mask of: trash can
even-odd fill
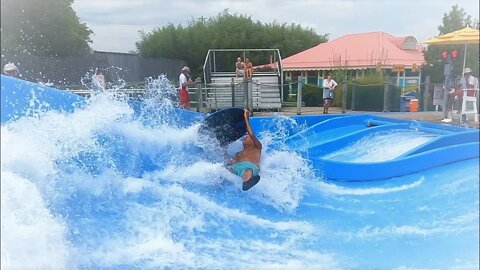
[[[410,103],[410,106],[409,111],[412,112],[418,112],[418,105],[419,107],[418,99],[411,99],[409,105]]]

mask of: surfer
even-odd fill
[[[240,152],[235,155],[235,157],[228,162],[231,172],[239,176],[243,179],[242,190],[246,191],[258,183],[260,179],[259,172],[259,167],[261,155],[262,145],[260,141],[256,137],[251,127],[249,119],[251,113],[248,109],[244,109],[244,120],[246,125],[246,129],[248,133],[243,138],[242,142],[244,149]]]

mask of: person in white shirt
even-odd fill
[[[461,93],[458,96],[458,103],[461,107],[463,102],[463,91],[467,91],[466,95],[470,96],[474,96],[475,92],[478,87],[478,79],[474,77],[471,73],[472,72],[470,68],[465,68],[463,75],[464,75],[460,81],[460,85],[462,89]],[[466,122],[466,115],[462,114],[461,122],[464,123]],[[458,112],[461,112],[462,108],[460,108],[459,108]],[[471,90],[462,90],[464,89],[473,89]]]
[[[475,89],[478,85],[478,79],[474,77],[471,73],[472,72],[470,68],[465,68],[464,73],[464,75],[460,81],[460,82],[462,89]]]
[[[323,82],[323,91],[324,109],[323,113],[328,115],[328,111],[333,98],[333,91],[334,91],[337,84],[332,78],[332,77],[331,73],[328,73],[327,77]]]
[[[189,78],[190,69],[186,66],[185,66],[181,69],[181,73],[179,77],[179,82],[180,86],[179,93],[179,106],[182,108],[189,109],[190,107],[190,100],[188,90],[188,86],[192,84],[192,82]]]

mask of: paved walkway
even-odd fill
[[[450,123],[444,123],[440,121],[443,119],[443,114],[441,111],[437,112],[433,111],[419,112],[376,112],[354,111],[349,111],[347,110],[346,114],[368,114],[381,116],[395,118],[408,119],[420,121],[425,121],[443,124],[448,125],[460,125],[459,118],[455,119]],[[301,111],[301,115],[323,114],[323,107],[302,107]],[[281,114],[288,115],[297,115],[297,107],[283,107],[280,111]],[[473,115],[469,115],[468,120],[468,126],[470,127],[479,128],[479,122],[475,122]],[[332,107],[328,110],[330,114],[341,114],[341,108],[337,107]],[[279,112],[271,112],[262,111],[253,113],[257,116],[264,115],[272,115]]]

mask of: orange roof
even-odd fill
[[[380,61],[384,67],[391,67],[392,65],[403,64],[409,68],[413,63],[420,65],[424,63],[424,58],[422,48],[413,36],[397,37],[391,35],[383,32],[371,32],[367,33],[363,33],[346,35],[328,42],[320,44],[316,46],[286,58],[282,60],[283,70],[311,70],[332,69],[341,67],[346,68],[360,68],[375,67]]]

